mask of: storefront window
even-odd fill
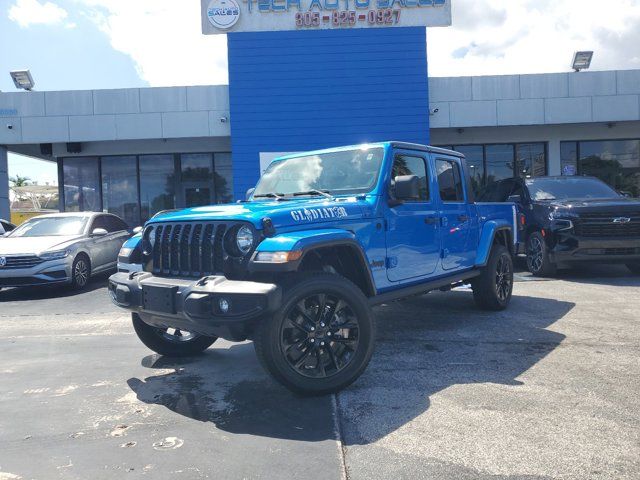
[[[181,160],[182,181],[194,182],[201,181],[209,181],[212,177],[212,169],[213,163],[211,154],[184,154],[180,156]]]
[[[103,207],[103,211],[117,215],[131,226],[137,226],[140,222],[138,199],[137,162],[136,156],[120,156],[118,157],[102,157],[101,171],[102,175]]]
[[[580,175],[591,175],[599,178],[621,193],[636,197],[640,196],[640,140],[616,140],[614,141],[591,141],[579,142],[578,154],[579,158],[578,170]]]
[[[525,177],[536,177],[546,175],[546,161],[545,148],[544,144],[536,143],[532,143],[530,144],[520,144],[516,145],[516,176]]]
[[[513,177],[514,177],[514,165],[515,161],[514,154],[514,145],[509,144],[507,145],[490,145],[486,146],[486,159],[487,183]]]
[[[560,146],[561,166],[561,171],[562,175],[569,175],[567,176],[577,175],[578,170],[577,151],[577,142],[561,142]]]
[[[146,221],[159,211],[173,209],[176,207],[175,196],[175,164],[173,155],[144,155],[139,157],[140,181],[140,190],[141,210],[142,222]]]
[[[453,149],[465,155],[467,166],[468,164],[473,189],[476,194],[479,194],[485,185],[484,174],[485,176],[484,159],[484,149],[482,145],[470,145],[466,146],[457,146]]]
[[[214,155],[215,168],[214,177],[215,189],[216,203],[229,203],[233,201],[233,177],[232,158],[230,153],[218,153]]]
[[[80,157],[76,158],[63,158],[64,209],[69,212],[86,211],[101,211],[100,198],[100,185],[98,163],[98,158],[94,157]]]

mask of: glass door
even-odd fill
[[[186,208],[211,205],[215,203],[213,183],[213,154],[183,154],[180,156],[181,176],[181,194],[182,192],[181,204]]]
[[[187,208],[210,205],[213,204],[212,193],[211,188],[207,185],[187,185],[183,187],[184,206]]]

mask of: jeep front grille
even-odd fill
[[[227,228],[227,224],[216,222],[190,222],[186,223],[171,223],[148,226],[144,238],[145,245],[149,245],[151,251],[146,251],[151,265],[150,269],[154,274],[175,276],[198,277],[222,272],[224,256],[223,241]]]

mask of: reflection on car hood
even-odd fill
[[[0,255],[21,254],[38,254],[45,251],[65,248],[69,243],[83,237],[82,236],[58,236],[36,237],[8,237],[0,238]]]
[[[362,218],[364,201],[360,201],[355,197],[344,197],[332,199],[313,197],[301,197],[279,202],[270,200],[236,204],[218,205],[188,209],[159,215],[153,218],[149,223],[198,221],[243,221],[252,222],[257,228],[261,228],[261,220],[266,217],[270,218],[275,228],[295,225],[334,222],[338,220],[349,220]]]

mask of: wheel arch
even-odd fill
[[[376,294],[375,284],[363,248],[356,238],[354,233],[349,231],[336,229],[328,229],[315,231],[295,232],[284,234],[268,239],[259,246],[249,265],[251,273],[261,273],[280,274],[310,271],[334,271],[348,279],[362,290],[365,296],[371,297]],[[275,251],[300,252],[299,259],[281,264],[264,264],[255,261],[257,254],[262,251],[271,252]]]
[[[478,248],[475,265],[478,267],[484,267],[487,263],[492,249],[495,244],[499,244],[505,246],[513,256],[515,252],[514,234],[512,225],[507,222],[498,222],[492,221],[486,223],[483,227]]]

